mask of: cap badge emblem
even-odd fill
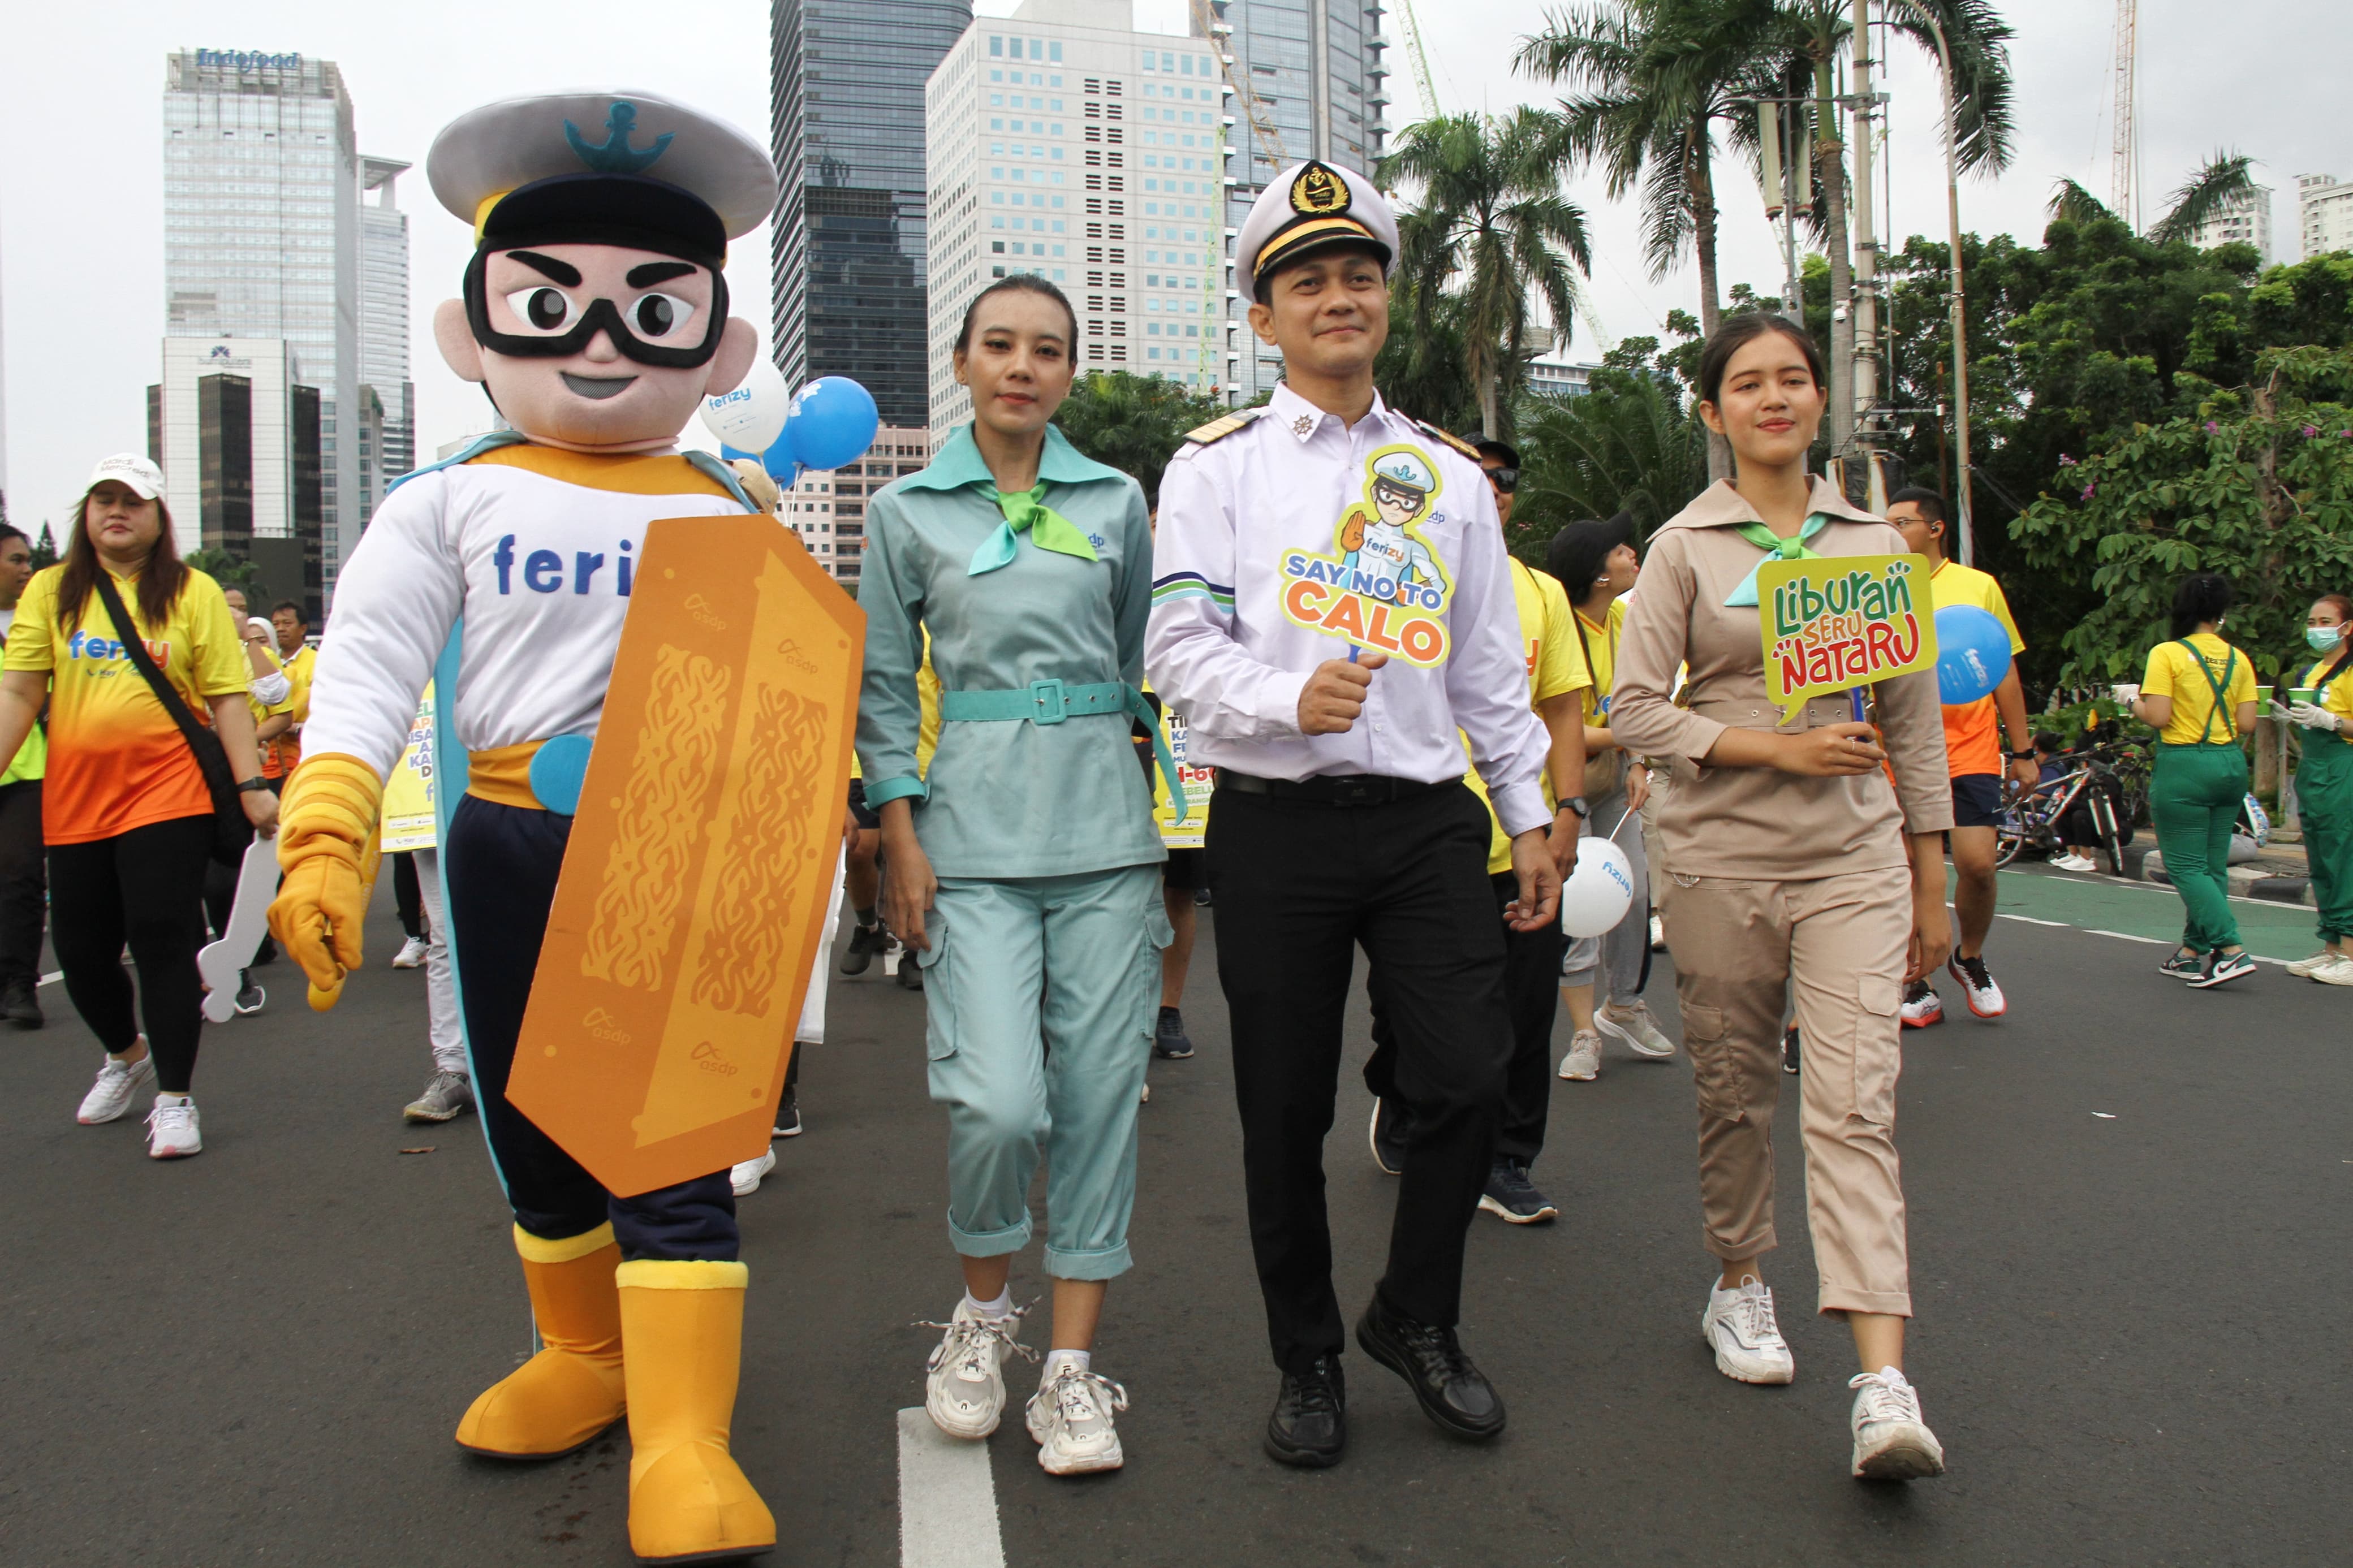
[[[660,157],[674,138],[674,132],[664,132],[646,150],[634,149],[629,145],[634,133],[637,110],[632,103],[618,100],[610,106],[606,124],[607,137],[602,144],[590,144],[568,118],[564,124],[566,139],[573,151],[591,171],[603,174],[640,174]]]
[[[1310,162],[1293,181],[1289,195],[1290,205],[1294,212],[1303,216],[1320,216],[1346,212],[1351,204],[1351,194],[1345,181],[1334,171],[1320,163]]]

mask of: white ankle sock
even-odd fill
[[[992,1301],[984,1302],[977,1300],[967,1289],[964,1298],[964,1305],[979,1315],[993,1318],[1001,1318],[1010,1315],[1013,1309],[1009,1288]]]
[[[1091,1352],[1072,1349],[1057,1349],[1049,1351],[1041,1368],[1041,1385],[1051,1382],[1065,1363],[1082,1373],[1091,1372]]]
[[[158,1106],[177,1106],[192,1104],[192,1096],[185,1094],[171,1094],[159,1092],[153,1102]]]

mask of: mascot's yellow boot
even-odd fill
[[[628,1526],[631,1548],[640,1562],[665,1563],[752,1554],[770,1549],[777,1540],[773,1515],[729,1453],[730,1430],[738,1382],[747,1268],[739,1262],[632,1260],[617,1268],[633,1456],[630,1468]]]
[[[581,1237],[552,1241],[514,1230],[543,1350],[477,1398],[458,1426],[457,1442],[470,1451],[493,1458],[523,1460],[556,1458],[587,1445],[625,1414],[622,1322],[616,1282],[619,1251],[609,1223]]]

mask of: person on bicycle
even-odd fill
[[[1969,605],[1993,614],[2008,632],[2013,661],[1992,695],[1969,703],[1942,707],[1955,816],[1948,844],[1957,882],[1953,900],[1958,935],[1947,966],[1975,1016],[1997,1018],[2006,1011],[2006,999],[1986,966],[1983,952],[1995,914],[1997,892],[1997,828],[2003,807],[2003,773],[2013,774],[2021,789],[2031,790],[2041,781],[2016,658],[2025,647],[1997,579],[1947,557],[1948,508],[1942,495],[1915,487],[1900,490],[1890,500],[1886,514],[1912,551],[1931,561],[1930,593],[1935,606]],[[1924,1027],[1943,1021],[1943,1001],[1926,975],[1907,984],[1900,1009],[1904,1026]],[[2009,743],[2006,751],[1997,739],[1997,721]]]
[[[2171,616],[2172,639],[2152,648],[2144,678],[2130,704],[2135,717],[2159,730],[2150,806],[2164,868],[2185,904],[2187,918],[2179,948],[2159,968],[2198,988],[2210,988],[2256,971],[2244,949],[2229,902],[2229,846],[2249,781],[2248,761],[2238,742],[2256,720],[2255,682],[2252,664],[2219,634],[2234,595],[2229,582],[2215,573],[2194,573],[2177,588]]]

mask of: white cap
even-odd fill
[[[1396,484],[1427,493],[1438,489],[1435,478],[1423,459],[1417,454],[1403,449],[1379,455],[1373,462],[1373,471],[1377,477]]]
[[[164,478],[160,468],[144,457],[126,452],[107,457],[97,464],[89,481],[89,489],[109,479],[120,482],[135,492],[142,500],[155,500],[164,488]]]
[[[1270,274],[1282,262],[1333,246],[1351,244],[1376,251],[1387,276],[1399,243],[1395,217],[1387,201],[1366,176],[1313,160],[1283,169],[1257,197],[1240,232],[1236,246],[1236,287],[1245,300],[1257,300],[1256,283],[1261,273]]]

